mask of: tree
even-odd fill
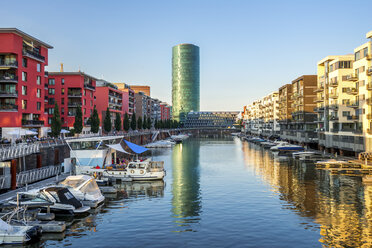
[[[78,107],[76,112],[74,126],[73,124],[75,132],[75,133],[80,134],[82,132],[83,128],[83,126],[82,111],[80,107]]]
[[[130,122],[129,117],[127,113],[125,113],[123,123],[123,127],[125,131],[128,131],[130,127]]]
[[[136,130],[136,117],[134,112],[132,115],[132,117],[130,125],[132,130]]]
[[[51,123],[51,136],[54,137],[58,137],[60,134],[62,127],[62,123],[60,117],[58,104],[56,103],[54,108],[54,112]]]
[[[157,119],[156,118],[154,125],[155,129],[158,129],[158,123],[159,123]]]
[[[90,122],[91,126],[91,132],[96,133],[100,132],[99,131],[100,121],[96,107],[95,105],[94,108],[94,109],[92,114],[90,118],[92,120]]]
[[[116,113],[115,126],[116,131],[120,131],[121,129],[121,118],[119,113]]]
[[[147,117],[147,129],[151,129],[152,124],[151,119],[150,117]]]
[[[147,119],[145,114],[144,116],[142,125],[142,129],[147,129]]]
[[[109,108],[107,106],[107,108],[104,121],[103,126],[104,126],[104,130],[107,134],[108,133],[110,132],[112,128],[112,124],[111,119]]]
[[[142,129],[142,118],[140,115],[137,120],[137,126],[138,130]]]

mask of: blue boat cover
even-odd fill
[[[134,153],[139,154],[144,153],[142,152],[148,151],[148,149],[144,147],[137,145],[126,140],[124,140],[126,144]]]

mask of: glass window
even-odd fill
[[[27,72],[22,72],[22,81],[27,82]]]
[[[41,70],[41,64],[38,63],[37,66],[37,72],[40,72]]]
[[[64,102],[64,98],[61,98],[61,103],[63,106]]]
[[[53,95],[55,94],[55,89],[53,88],[49,88],[48,90],[48,94]]]
[[[61,108],[61,114],[64,114],[64,108]]]
[[[359,51],[355,53],[355,61],[359,60],[360,58],[360,51]]]
[[[368,54],[368,47],[365,47],[363,50],[363,57],[366,57]]]
[[[345,117],[350,115],[350,111],[343,111],[342,113],[342,117],[343,115]]]
[[[41,109],[41,102],[37,102],[37,110],[40,111]]]
[[[36,96],[38,98],[42,97],[41,96],[41,89],[37,89]]]
[[[61,79],[61,84],[64,85],[65,81],[64,82],[64,78]]]
[[[27,68],[27,60],[28,59],[24,58],[22,60],[22,66],[25,68]]]
[[[55,85],[55,79],[49,79],[49,83],[48,81],[49,85]]]
[[[48,124],[51,124],[52,122],[52,118],[50,116],[48,119]]]
[[[61,94],[64,95],[65,89],[63,87],[61,90]]]
[[[27,109],[27,100],[22,100],[22,109],[25,110]]]
[[[49,108],[48,113],[50,114],[54,114],[54,108]]]
[[[37,76],[37,85],[41,85],[41,77],[39,76]]]
[[[27,86],[22,86],[22,95],[27,95]]]
[[[54,105],[55,103],[55,99],[53,98],[48,98],[48,104],[50,105]]]

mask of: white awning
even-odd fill
[[[130,153],[124,150],[120,143],[116,144],[112,144],[112,145],[107,144],[108,148],[109,146],[110,148],[118,151],[121,152],[128,154],[130,154]]]

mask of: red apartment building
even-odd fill
[[[123,120],[126,109],[124,103],[128,103],[128,96],[127,92],[122,92],[124,91],[119,90],[117,86],[113,84],[103,80],[98,80],[96,83],[96,106],[100,120],[101,125],[103,128],[103,122],[106,115],[107,107],[108,107],[110,112],[112,124],[114,128],[114,122],[116,118],[116,113],[120,113],[121,120]]]
[[[53,47],[15,28],[0,28],[0,137],[5,137],[12,138],[9,133],[24,128],[34,129],[38,131],[41,136],[48,130],[43,127],[47,120],[44,111],[44,84],[46,79],[44,68],[48,63],[48,49],[54,48]]]
[[[48,126],[50,126],[54,110],[55,103],[58,103],[63,127],[71,128],[74,125],[77,108],[81,108],[82,110],[84,126],[83,133],[90,133],[90,127],[85,127],[86,123],[93,111],[96,98],[96,78],[82,72],[49,72],[48,83],[48,92],[46,101],[46,110],[48,113]]]
[[[160,102],[161,119],[162,120],[166,120],[171,119],[171,106],[166,103],[162,102],[161,104]]]
[[[129,85],[125,83],[113,83],[118,87],[119,91],[120,89],[123,93],[124,91],[125,99],[128,99],[128,101],[123,102],[124,106],[124,113],[128,113],[129,116],[132,116],[133,112],[134,114],[136,110],[135,107],[135,91],[132,89],[131,89]]]

